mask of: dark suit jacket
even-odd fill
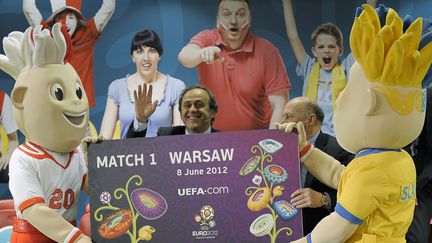
[[[303,221],[304,233],[305,235],[311,232],[316,225],[320,220],[328,215],[333,211],[336,204],[336,190],[333,189],[325,185],[319,181],[315,178],[308,172],[306,176],[304,188],[310,188],[316,191],[321,193],[326,192],[330,195],[331,201],[331,210],[327,210],[327,209],[323,207],[317,208],[307,208],[303,209]],[[320,132],[315,142],[314,146],[319,149],[335,158],[337,160],[346,165],[353,159],[354,155],[346,151],[339,145],[334,137],[330,135]]]
[[[413,159],[416,167],[417,177],[416,194],[417,200],[417,204],[415,208],[414,217],[406,236],[407,243],[428,242],[431,229],[430,220],[432,216],[432,136],[432,87],[427,88],[427,93],[426,116],[424,125],[421,133],[413,145],[414,151],[410,151],[411,145],[406,148],[413,156]]]
[[[160,127],[157,132],[157,135],[160,136],[179,135],[185,135],[186,127],[184,126],[175,126],[173,127]],[[133,123],[132,123],[128,130],[127,136],[126,137],[128,138],[145,137],[146,133],[146,130],[144,130],[140,132],[135,132],[133,127]],[[211,133],[218,132],[220,131],[212,128],[211,129]]]
[[[172,127],[162,127],[158,129],[157,134],[159,136],[179,135],[184,135],[186,131],[186,127],[184,126],[176,126]],[[211,128],[211,133],[219,132],[221,131]]]

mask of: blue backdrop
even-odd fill
[[[188,42],[190,38],[203,29],[215,27],[217,8],[217,0],[117,0],[115,12],[103,33],[103,37],[96,43],[95,58],[95,91],[97,106],[91,109],[91,119],[98,130],[102,119],[105,106],[108,86],[112,80],[123,77],[128,73],[136,72],[129,53],[130,42],[135,32],[148,28],[154,29],[161,37],[165,50],[159,67],[160,71],[181,79],[188,85],[198,82],[196,70],[184,68],[177,60],[177,56],[182,47]],[[362,5],[366,0],[347,1],[343,0],[303,0],[294,2],[297,24],[300,35],[306,49],[311,50],[310,34],[317,25],[324,22],[332,22],[338,25],[344,34],[345,55],[349,52],[348,38],[356,7]],[[252,31],[269,40],[277,46],[281,53],[292,84],[290,97],[295,97],[301,95],[302,82],[295,75],[295,60],[286,36],[283,18],[282,0],[250,0],[250,6],[252,14]],[[2,37],[15,30],[23,31],[29,26],[22,12],[22,2],[17,0],[0,0],[0,36]],[[402,17],[408,13],[415,17],[422,16],[431,17],[432,1],[428,0],[388,0],[379,2],[396,9]],[[101,5],[101,0],[84,0],[82,8],[83,15],[88,18],[94,15]],[[6,73],[0,72],[0,89],[10,93],[15,82]],[[36,0],[38,7],[44,18],[48,17],[52,11],[48,0]]]
[[[216,27],[217,0],[117,0],[116,9],[110,21],[103,32],[103,37],[97,42],[95,52],[95,93],[97,105],[90,110],[91,119],[99,131],[106,102],[108,86],[112,80],[123,77],[128,73],[132,73],[136,70],[129,53],[131,39],[136,32],[146,28],[154,29],[163,41],[164,53],[158,70],[180,79],[188,85],[198,82],[196,70],[184,68],[177,60],[177,56],[182,47],[188,42],[190,38],[203,29]],[[345,38],[344,44],[345,54],[349,53],[349,34],[356,8],[367,0],[355,0],[351,1],[343,0],[298,0],[293,4],[299,33],[305,47],[309,52],[311,46],[310,35],[316,26],[325,22],[333,22],[341,28]],[[281,52],[292,86],[290,97],[301,96],[302,81],[295,76],[295,66],[296,62],[287,39],[284,25],[282,0],[250,0],[250,6],[252,14],[252,31],[258,35],[270,40]],[[7,36],[10,32],[16,30],[23,31],[29,26],[22,12],[22,1],[16,0],[0,0],[0,37]],[[432,1],[428,0],[387,0],[378,2],[394,8],[402,16],[409,14],[415,17],[431,17]],[[101,4],[102,0],[83,0],[82,14],[87,18],[94,16]],[[0,89],[10,94],[15,81],[5,73],[0,71]],[[51,14],[50,0],[36,0],[38,7],[45,19]],[[84,207],[89,198],[83,194],[80,198],[78,221],[84,211]],[[6,184],[0,184],[0,199],[10,197]],[[0,52],[4,54],[2,43],[0,43]]]

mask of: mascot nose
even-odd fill
[[[75,106],[77,106],[81,104],[81,101],[77,100],[73,100],[75,101],[72,101],[72,104]]]

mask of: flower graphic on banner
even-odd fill
[[[262,181],[262,177],[258,175],[255,175],[252,180],[252,181],[255,185],[260,186],[260,185]]]
[[[274,200],[283,196],[284,187],[279,185],[288,179],[288,172],[282,167],[273,163],[273,155],[284,146],[280,143],[272,139],[264,139],[257,144],[251,147],[251,153],[257,154],[245,162],[239,172],[240,176],[246,176],[253,175],[252,182],[255,186],[246,187],[245,193],[249,198],[247,202],[248,209],[254,212],[259,212],[266,210],[270,212],[259,216],[250,224],[250,232],[257,237],[261,237],[268,235],[271,243],[275,243],[278,236],[281,232],[285,232],[288,236],[292,234],[292,229],[288,227],[283,227],[278,229],[277,224],[279,217],[286,222],[299,213],[297,209],[285,200]]]
[[[212,228],[216,226],[216,221],[214,220],[215,212],[213,207],[209,205],[204,205],[200,210],[199,214],[197,214],[194,216],[194,220],[198,223],[199,223],[201,227],[205,228],[209,227]]]
[[[109,192],[103,191],[105,192],[102,192],[100,196],[100,200],[102,204],[109,204],[111,200],[111,194]]]
[[[142,178],[138,175],[133,175],[128,180],[124,188],[119,188],[115,189],[113,194],[115,200],[127,200],[130,209],[124,209],[117,207],[112,204],[113,199],[110,192],[105,191],[100,194],[100,201],[104,205],[95,210],[94,215],[95,220],[101,223],[98,229],[98,232],[100,236],[106,239],[114,239],[126,233],[130,237],[131,243],[136,243],[140,241],[150,241],[152,238],[152,234],[156,232],[156,229],[149,225],[144,225],[138,230],[137,220],[139,216],[147,220],[155,220],[163,216],[166,212],[168,208],[166,200],[158,193],[147,188],[138,188],[129,193],[129,186],[134,179],[135,181],[135,186],[141,186],[142,182]],[[101,212],[105,210],[113,211],[105,218]]]

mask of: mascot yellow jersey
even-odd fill
[[[409,226],[413,216],[415,203],[415,182],[416,174],[414,165],[410,156],[404,150],[366,150],[363,152],[359,153],[355,159],[351,162],[342,175],[338,192],[338,203],[335,209],[337,213],[354,224],[359,224],[355,234],[346,242],[361,242],[362,237],[376,239],[376,242],[381,242],[381,237],[390,238],[395,242],[404,242],[404,236]]]

